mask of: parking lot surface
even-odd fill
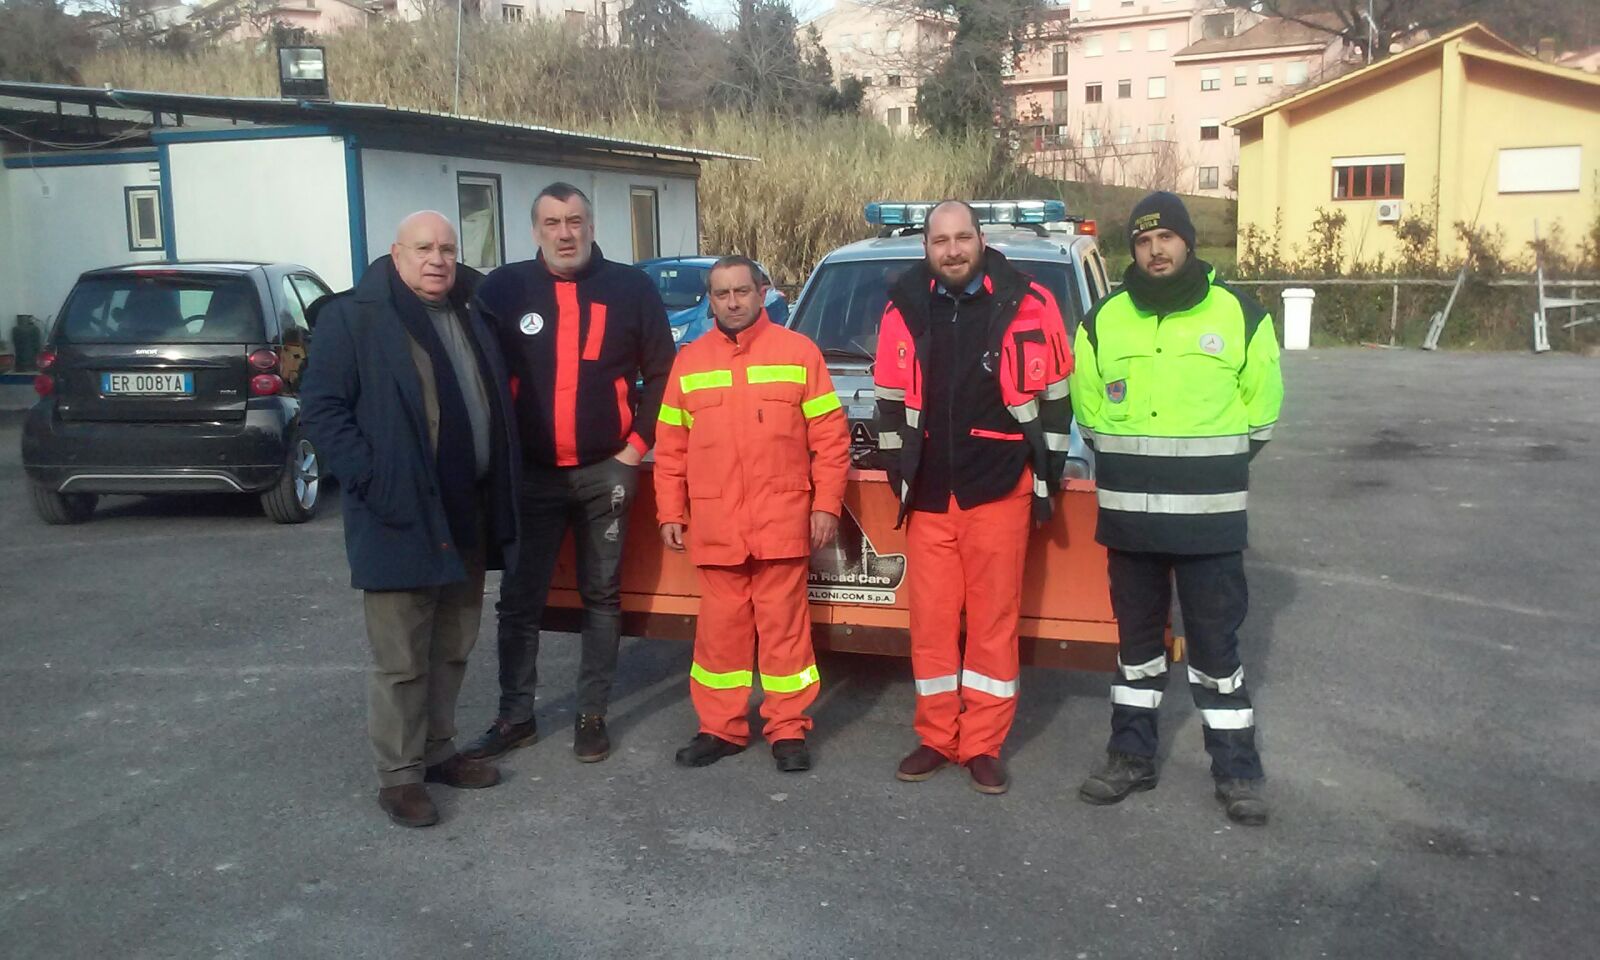
[[[1027,670],[1008,754],[1012,792],[981,797],[953,770],[920,784],[897,783],[893,766],[912,745],[912,681],[905,661],[825,655],[811,774],[779,775],[762,747],[700,771],[674,768],[671,753],[694,733],[686,643],[626,640],[611,721],[618,748],[606,763],[578,765],[570,752],[576,638],[546,640],[538,721],[547,739],[506,759],[502,787],[463,794],[436,787],[444,822],[421,832],[392,827],[377,808],[364,733],[366,655],[357,594],[348,589],[336,500],[309,526],[275,527],[252,500],[108,498],[88,525],[46,528],[28,510],[14,415],[0,421],[0,759],[0,953],[8,957],[1039,958],[1543,958],[1599,955],[1600,650],[1600,364],[1566,356],[1452,355],[1349,350],[1287,355],[1285,419],[1252,473],[1251,614],[1242,636],[1275,819],[1264,830],[1230,826],[1212,797],[1197,715],[1177,682],[1166,699],[1161,786],[1113,808],[1086,807],[1073,792],[1105,747],[1108,676]],[[492,618],[487,616],[458,713],[467,737],[487,723],[496,700]]]

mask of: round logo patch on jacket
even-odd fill
[[[1220,354],[1224,348],[1224,344],[1222,338],[1218,335],[1214,333],[1209,333],[1202,336],[1199,341],[1199,346],[1205,353],[1213,355]]]
[[[1125,401],[1126,393],[1126,380],[1118,380],[1106,384],[1106,394],[1109,401],[1114,404],[1119,404]]]
[[[534,336],[541,332],[544,326],[544,320],[540,314],[535,312],[531,312],[521,317],[519,326],[522,333],[529,336]]]

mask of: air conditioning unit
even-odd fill
[[[1381,223],[1397,223],[1401,218],[1403,210],[1403,202],[1398,200],[1378,201],[1376,208],[1377,221]]]

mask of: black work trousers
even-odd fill
[[[1108,565],[1112,606],[1119,623],[1119,673],[1111,689],[1113,709],[1109,750],[1144,757],[1156,756],[1158,709],[1168,681],[1169,662],[1164,640],[1171,605],[1172,585],[1175,580],[1183,623],[1190,689],[1202,717],[1205,747],[1211,758],[1213,777],[1253,780],[1264,776],[1255,744],[1254,712],[1245,685],[1243,668],[1239,660],[1237,632],[1246,615],[1248,599],[1242,554],[1182,555],[1128,552],[1111,549]]]

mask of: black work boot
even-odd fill
[[[736,755],[746,748],[708,733],[698,733],[687,746],[677,751],[675,755],[675,761],[678,765],[688,767],[701,767],[708,766],[726,757]]]
[[[484,733],[469,743],[460,753],[464,759],[481,762],[497,760],[516,748],[533,744],[538,738],[535,719],[531,718],[527,722],[514,724],[503,718],[496,718]]]
[[[580,714],[575,721],[574,744],[573,748],[577,759],[581,762],[588,763],[603,761],[609,756],[611,744],[607,731],[604,717],[598,715]]]
[[[1097,805],[1107,805],[1119,802],[1133,792],[1153,789],[1157,785],[1158,777],[1153,760],[1109,750],[1106,765],[1087,778],[1079,788],[1079,797],[1085,802]]]
[[[772,743],[771,750],[777,769],[781,772],[803,772],[811,769],[811,757],[806,741],[802,738],[781,739]]]
[[[1225,779],[1218,778],[1216,782],[1215,797],[1224,804],[1226,813],[1230,820],[1243,825],[1256,826],[1264,825],[1268,819],[1268,805],[1260,795],[1260,780]]]

